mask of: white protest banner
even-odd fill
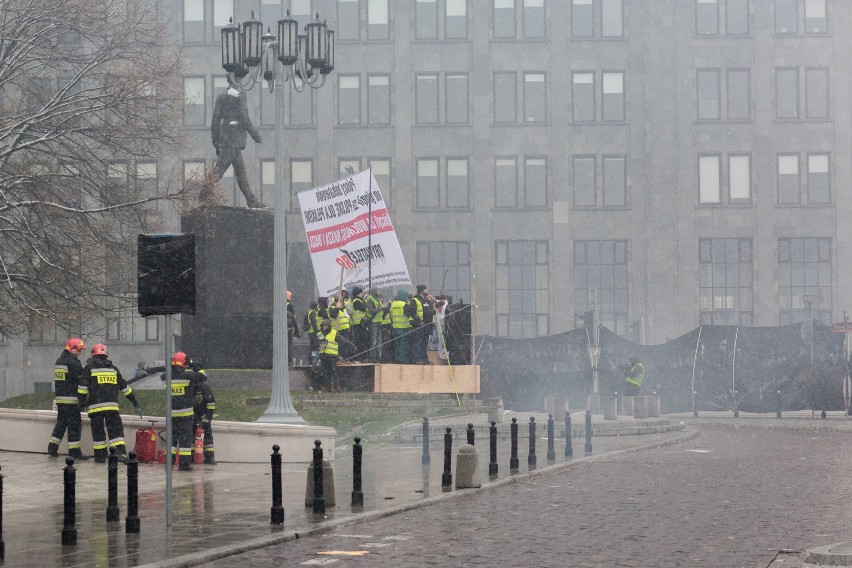
[[[407,267],[384,200],[374,177],[369,169],[326,185],[298,193],[298,197],[317,284],[320,295],[331,296],[337,293],[342,267],[344,288],[350,289],[355,286],[381,288],[411,284]]]

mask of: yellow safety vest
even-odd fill
[[[405,316],[404,311],[407,302],[400,300],[395,300],[391,303],[390,310],[390,315],[392,327],[395,329],[404,329],[411,328],[411,323],[409,317]]]
[[[381,323],[385,315],[381,309],[381,303],[374,297],[371,295],[368,296],[366,301],[371,303],[371,307],[375,307],[376,312],[371,321],[374,323]]]
[[[320,352],[324,354],[329,355],[337,356],[339,352],[338,343],[336,340],[337,331],[332,329],[329,333],[324,336],[325,346],[321,346]]]
[[[319,318],[318,311],[314,309],[308,309],[307,316],[309,328],[309,333],[317,334],[319,330],[318,328],[320,323],[318,320]],[[313,320],[311,318],[311,313],[315,314]]]
[[[413,296],[416,304],[416,313],[418,318],[422,323],[423,317],[423,305],[421,300],[417,296]]]
[[[366,310],[354,310],[354,299],[349,303],[353,308],[352,323],[355,325],[360,325],[366,315]],[[362,304],[364,303],[362,299]]]
[[[342,331],[347,331],[350,327],[350,321],[348,313],[346,310],[346,301],[344,301],[344,307],[339,309],[338,312],[337,318],[331,322],[333,330]]]

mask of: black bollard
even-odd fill
[[[361,439],[360,437],[355,437],[354,440],[355,443],[353,447],[353,476],[352,507],[363,507],[362,477],[362,458],[363,448],[360,443]]]
[[[313,465],[314,469],[313,474],[314,488],[313,503],[312,510],[313,514],[325,514],[326,510],[324,494],[323,479],[323,452],[320,439],[314,441],[315,446],[313,450]]]
[[[536,455],[535,451],[536,431],[536,425],[534,417],[530,417],[529,430],[529,444],[528,467],[530,469],[536,469]]]
[[[566,411],[565,418],[565,439],[566,437],[564,454],[566,458],[573,458],[572,435],[572,429],[570,413]]]
[[[2,500],[3,492],[3,476],[0,472],[0,560],[3,560],[5,555],[5,545],[3,539],[3,527],[2,523],[3,509],[3,504]]]
[[[555,462],[554,430],[554,419],[552,414],[548,414],[548,420],[547,429],[548,441],[547,460],[550,465]]]
[[[510,428],[511,444],[510,467],[510,473],[517,473],[519,469],[518,448],[518,426],[516,418],[512,418],[512,423]]]
[[[592,420],[591,411],[587,409],[585,417],[585,454],[589,456],[592,452]]]
[[[76,505],[76,471],[74,467],[74,458],[68,456],[66,459],[66,466],[64,469],[64,517],[63,528],[61,534],[61,544],[64,546],[77,544],[77,530],[75,527]]]
[[[136,534],[140,533],[140,520],[138,516],[138,463],[136,459],[136,453],[132,450],[129,454],[129,458],[126,463],[127,468],[127,504],[126,533],[131,534]]]
[[[821,419],[824,420],[825,420],[827,416],[826,414],[826,410],[822,410],[821,413]]]
[[[271,455],[272,485],[271,525],[283,525],[285,516],[283,505],[282,474],[282,456],[279,452],[280,446],[276,444],[272,446],[273,452]]]
[[[491,425],[489,430],[490,434],[490,451],[489,474],[490,477],[496,477],[498,474],[497,451],[497,429],[495,421],[491,421]]]
[[[442,477],[442,488],[450,488],[452,485],[451,460],[452,448],[452,437],[451,428],[447,426],[444,436],[444,465]]]
[[[475,445],[475,432],[474,427],[472,423],[469,423],[467,429],[466,434],[467,432],[467,443],[470,445]]]
[[[429,421],[427,417],[423,417],[422,435],[423,441],[422,464],[425,465],[430,464],[430,460],[429,445],[430,442],[429,437]]]
[[[114,447],[110,447],[109,452],[107,469],[108,473],[108,504],[106,510],[106,522],[120,522],[120,513],[118,505],[118,459]]]

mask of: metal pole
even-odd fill
[[[271,456],[272,486],[271,525],[282,525],[284,522],[284,517],[282,481],[282,456],[279,452],[280,446],[275,443]]]
[[[368,252],[369,250],[368,259],[368,282],[367,291],[368,295],[372,286],[372,258],[373,254],[372,243],[372,203],[373,199],[372,184],[373,177],[372,172],[372,165],[370,164],[369,169],[370,173],[370,177],[368,193]]]
[[[351,496],[351,503],[352,507],[363,507],[362,477],[362,464],[363,448],[360,444],[361,438],[356,436],[354,439],[353,454],[353,490]]]
[[[64,546],[72,546],[77,544],[77,530],[75,526],[76,508],[76,471],[74,467],[74,458],[69,455],[66,459],[66,466],[64,469],[64,497],[63,520],[63,528],[61,532],[61,544]]]
[[[429,446],[430,442],[429,437],[429,422],[427,417],[423,417],[422,432],[423,445],[422,454],[422,465],[426,465],[430,464],[430,457]]]
[[[326,514],[326,504],[324,496],[324,489],[323,452],[320,439],[314,441],[315,446],[313,450],[313,486],[314,490],[313,494],[312,513],[315,515]]]
[[[171,357],[172,329],[171,314],[164,315],[164,331],[165,335],[164,346],[164,358],[166,393],[166,442],[167,446],[166,451],[165,467],[166,487],[166,525],[170,527],[172,524],[173,511],[172,492],[172,469],[174,461],[174,457],[172,453],[173,439],[172,414],[172,380]]]
[[[3,560],[5,555],[5,545],[3,539],[3,525],[2,521],[3,509],[3,476],[0,472],[0,560]]]
[[[289,375],[289,359],[285,313],[286,309],[285,296],[287,288],[286,270],[287,266],[287,242],[285,197],[289,193],[284,191],[283,179],[281,174],[282,166],[283,98],[284,84],[276,79],[274,91],[276,95],[275,170],[275,183],[278,189],[273,209],[274,225],[273,260],[273,339],[272,392],[269,405],[265,413],[259,418],[257,422],[288,423],[304,423],[293,405],[290,394]]]

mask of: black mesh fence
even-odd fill
[[[703,326],[664,344],[647,346],[638,345],[604,328],[600,330],[599,392],[605,396],[624,392],[625,378],[618,367],[634,356],[643,361],[646,371],[641,394],[660,394],[662,412],[682,412],[696,410],[732,410],[735,406],[745,412],[770,412],[801,409],[840,410],[844,408],[843,385],[848,370],[843,346],[844,334],[832,333],[831,328],[815,321],[813,325],[813,350],[811,346],[811,323],[774,327]],[[585,327],[561,334],[533,339],[514,339],[478,336],[478,362],[481,366],[481,389],[484,397],[502,397],[507,408],[529,410],[541,409],[546,396],[568,396],[574,409],[586,406],[586,397],[594,391],[589,354],[589,335]]]

